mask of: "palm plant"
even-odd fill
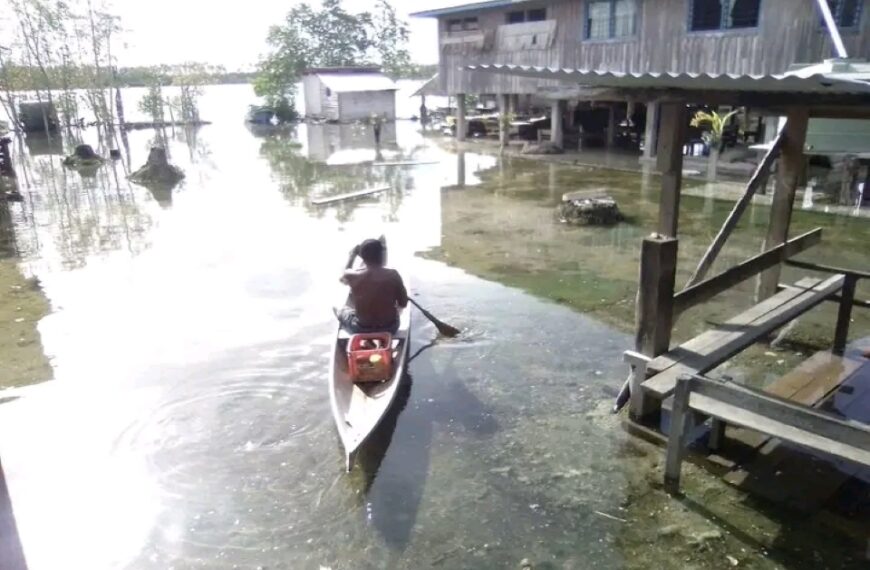
[[[698,110],[692,119],[690,124],[694,127],[699,128],[705,125],[709,125],[710,130],[705,132],[702,136],[711,148],[718,149],[721,142],[724,130],[732,116],[738,113],[739,110],[735,109],[724,115],[720,115],[717,111],[713,111],[707,112]]]

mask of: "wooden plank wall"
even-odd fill
[[[759,28],[721,32],[687,33],[688,0],[638,0],[638,34],[625,41],[584,41],[585,0],[563,0],[546,3],[548,19],[556,21],[556,39],[549,49],[504,49],[497,40],[499,26],[506,22],[506,9],[467,13],[462,16],[477,15],[480,28],[490,39],[482,44],[441,46],[440,72],[441,87],[449,93],[537,93],[539,86],[556,86],[556,82],[461,71],[463,65],[495,63],[637,72],[659,71],[709,73],[765,74],[783,72],[793,63],[817,62],[832,55],[830,40],[819,21],[814,0],[762,0]],[[843,31],[844,41],[851,57],[870,58],[870,0],[864,0],[859,31]],[[447,18],[440,20],[441,33],[446,34]],[[534,2],[523,7],[535,7]]]

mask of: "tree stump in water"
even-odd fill
[[[145,185],[152,184],[157,184],[165,186],[173,186],[185,177],[181,169],[168,163],[165,149],[161,147],[152,147],[150,151],[146,164],[131,175],[130,179],[134,182]]]
[[[84,144],[76,145],[74,152],[63,160],[63,164],[69,167],[76,168],[81,168],[96,167],[102,164],[104,159],[97,154],[90,145]]]
[[[609,196],[587,196],[573,195],[569,193],[563,197],[563,202],[558,206],[557,215],[560,222],[576,225],[612,225],[624,221],[624,216],[620,211],[615,200]]]

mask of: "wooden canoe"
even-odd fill
[[[357,454],[367,439],[375,430],[395,402],[399,387],[405,374],[410,342],[411,310],[409,306],[400,311],[398,331],[392,335],[393,375],[387,380],[382,382],[357,384],[352,382],[348,372],[347,355],[347,344],[351,335],[339,326],[334,340],[329,373],[329,386],[331,406],[334,420],[345,454],[347,472],[352,469]]]

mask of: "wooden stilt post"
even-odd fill
[[[565,100],[557,100],[552,102],[551,107],[551,142],[560,148],[563,148],[564,140],[564,131],[563,120],[565,105]]]
[[[751,202],[753,196],[766,178],[771,166],[778,155],[784,138],[781,133],[775,140],[765,156],[759,164],[748,184],[744,194],[735,204],[731,212],[702,258],[696,270],[685,287],[689,287],[701,281],[706,275],[727,240],[737,225],[742,215]]]
[[[857,281],[857,276],[853,274],[846,274],[840,300],[838,315],[835,331],[834,342],[832,352],[839,355],[843,355],[848,339],[848,334]]]
[[[509,118],[511,103],[510,104],[511,97],[507,94],[499,95],[499,140],[501,148],[503,149],[507,146],[509,139],[509,130],[510,126],[509,122]]]
[[[660,106],[657,102],[649,102],[646,107],[645,143],[643,155],[644,159],[651,159],[656,156],[659,112]]]
[[[667,236],[676,237],[678,226],[679,207],[682,179],[683,155],[683,148],[686,136],[688,118],[685,103],[665,103],[661,105],[661,127],[660,131],[657,161],[659,169],[662,175],[662,186],[659,211],[659,233]]]
[[[608,113],[608,121],[606,135],[606,143],[608,147],[613,147],[616,143],[617,128],[616,111],[616,103],[611,103]]]
[[[669,348],[673,321],[674,293],[678,244],[677,239],[654,235],[643,240],[642,245],[636,304],[636,326],[635,347],[636,351],[652,358],[666,352]],[[651,405],[644,401],[642,390],[633,390],[631,394],[631,414],[636,420],[654,411]]]
[[[784,137],[770,214],[770,218],[767,235],[763,245],[763,251],[784,243],[787,239],[798,181],[805,166],[804,147],[809,116],[807,107],[789,109],[786,124],[782,131]],[[760,274],[756,298],[758,302],[776,293],[781,272],[781,265],[777,265]]]
[[[461,93],[456,95],[456,139],[463,142],[466,138],[467,131],[466,122],[466,95]]]

